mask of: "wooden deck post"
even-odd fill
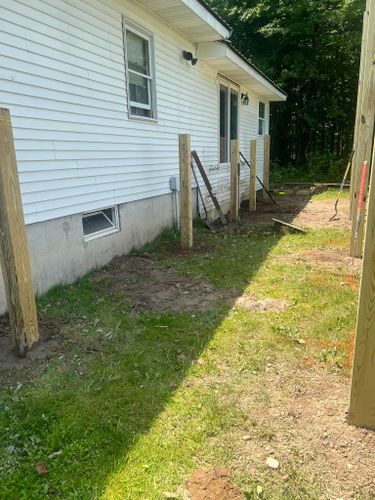
[[[232,139],[231,142],[231,194],[230,217],[230,221],[233,222],[238,220],[239,216],[239,196],[238,173],[238,160],[239,156],[238,141],[237,139]]]
[[[0,108],[0,256],[14,345],[17,355],[24,357],[29,349],[39,338],[34,291],[33,292],[31,269],[28,251],[18,174],[10,114],[9,110]]]
[[[263,183],[266,189],[269,191],[270,166],[270,145],[271,137],[268,133],[264,137],[264,154],[263,175]],[[268,196],[266,191],[263,189],[262,191],[264,200],[268,200]]]
[[[354,152],[352,160],[350,187],[350,215],[352,218],[354,210],[356,210],[354,196],[354,180],[357,173],[358,165],[356,152],[357,146],[358,132],[360,124],[360,110],[362,99],[363,85],[365,70],[365,50],[361,50],[358,87],[357,96],[356,109],[355,126],[353,144],[353,148]],[[369,19],[368,12],[369,0],[366,3],[366,8],[363,14],[362,35],[361,47],[364,48],[366,45],[366,38],[368,31],[367,23]]]
[[[252,212],[256,211],[256,188],[257,166],[257,141],[258,140],[254,139],[250,141],[250,179],[249,202],[249,211]]]
[[[349,416],[349,422],[357,426],[375,429],[375,365],[374,361],[375,355],[375,172],[373,168],[371,176],[364,254],[361,281],[357,323],[354,360],[352,375],[352,379]],[[375,151],[372,159],[375,161]]]
[[[360,75],[358,91],[357,107],[354,137],[355,135],[352,182],[351,191],[352,196],[351,201],[352,226],[351,245],[351,255],[355,257],[361,257],[363,246],[365,222],[365,215],[361,218],[357,229],[357,209],[363,163],[367,160],[369,167],[368,173],[371,168],[375,114],[375,33],[374,29],[375,23],[375,2],[371,0],[367,0],[366,10],[364,18]],[[369,175],[367,174],[365,181],[365,199],[368,191],[368,185]]]
[[[190,135],[186,134],[179,134],[179,160],[180,182],[180,219],[181,245],[182,249],[190,249],[193,245],[192,207],[192,193],[191,170],[191,142]]]

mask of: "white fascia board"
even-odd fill
[[[207,24],[211,27],[210,28],[217,32],[218,36],[218,39],[228,39],[232,32],[228,29],[197,0],[180,0],[180,2],[186,6],[203,20]]]
[[[208,42],[198,44],[198,58],[215,67],[220,73],[220,65],[222,62],[223,68],[221,71],[224,75],[228,72],[228,64],[235,74],[241,73],[241,77],[239,82],[246,86],[245,82],[248,77],[250,89],[255,83],[263,89],[262,95],[266,96],[271,101],[285,101],[287,96],[248,63],[229,47],[222,43]],[[228,74],[229,78],[232,75]]]

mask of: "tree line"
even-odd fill
[[[210,0],[211,5],[233,28],[232,43],[239,51],[273,79],[289,95],[286,103],[277,103],[271,106],[272,160],[282,168],[291,167],[301,175],[307,174],[323,177],[339,177],[342,163],[350,154],[352,146],[359,68],[362,20],[366,0],[251,0]]]

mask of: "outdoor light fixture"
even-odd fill
[[[246,93],[241,93],[241,103],[246,106],[249,104],[249,98],[247,93],[245,94]]]
[[[187,61],[191,62],[192,66],[196,65],[196,64],[198,60],[197,58],[194,58],[192,53],[187,51],[183,51],[182,54],[183,54],[183,58]]]

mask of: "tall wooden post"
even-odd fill
[[[263,175],[263,183],[266,189],[269,190],[270,167],[270,145],[271,137],[268,133],[264,137],[264,154]],[[263,199],[267,199],[268,201],[268,196],[266,191],[263,189],[262,191],[263,195]]]
[[[239,200],[238,165],[239,153],[238,144],[238,140],[234,139],[231,142],[231,195],[230,218],[231,222],[237,221],[239,217]]]
[[[370,189],[364,253],[358,313],[353,370],[352,379],[349,417],[349,422],[355,425],[375,430],[375,310],[375,172],[373,168],[371,175]],[[375,160],[375,152],[372,159]]]
[[[353,166],[352,185],[351,189],[352,195],[351,205],[352,221],[351,255],[355,257],[361,257],[362,253],[364,235],[365,217],[361,217],[357,230],[357,219],[356,221],[358,199],[361,181],[362,165],[366,160],[371,169],[375,114],[375,2],[372,0],[368,0],[364,19],[361,62],[361,71],[358,91],[357,108],[354,137],[355,135]],[[368,181],[369,177],[367,174],[365,182],[365,197],[368,190]]]
[[[351,176],[350,185],[350,214],[352,218],[353,212],[357,209],[354,205],[354,179],[358,168],[357,163],[357,157],[356,153],[357,143],[358,130],[360,125],[360,109],[362,97],[363,87],[365,68],[365,50],[362,50],[360,60],[359,76],[357,96],[355,126],[353,144],[353,148],[354,152],[352,160]],[[369,19],[368,12],[369,0],[367,0],[366,5],[366,9],[363,14],[362,37],[361,47],[365,48],[366,44],[366,38],[368,31],[367,23]]]
[[[255,139],[250,141],[250,179],[249,202],[249,211],[252,212],[256,211],[256,188],[257,166],[257,140]]]
[[[27,351],[39,338],[35,301],[25,228],[18,174],[11,121],[9,110],[0,108],[0,256],[14,345],[17,354],[22,357],[26,356]]]
[[[184,134],[179,134],[179,160],[180,182],[180,219],[181,245],[182,249],[190,249],[193,245],[192,207],[192,193],[191,170],[191,142],[190,135]]]

